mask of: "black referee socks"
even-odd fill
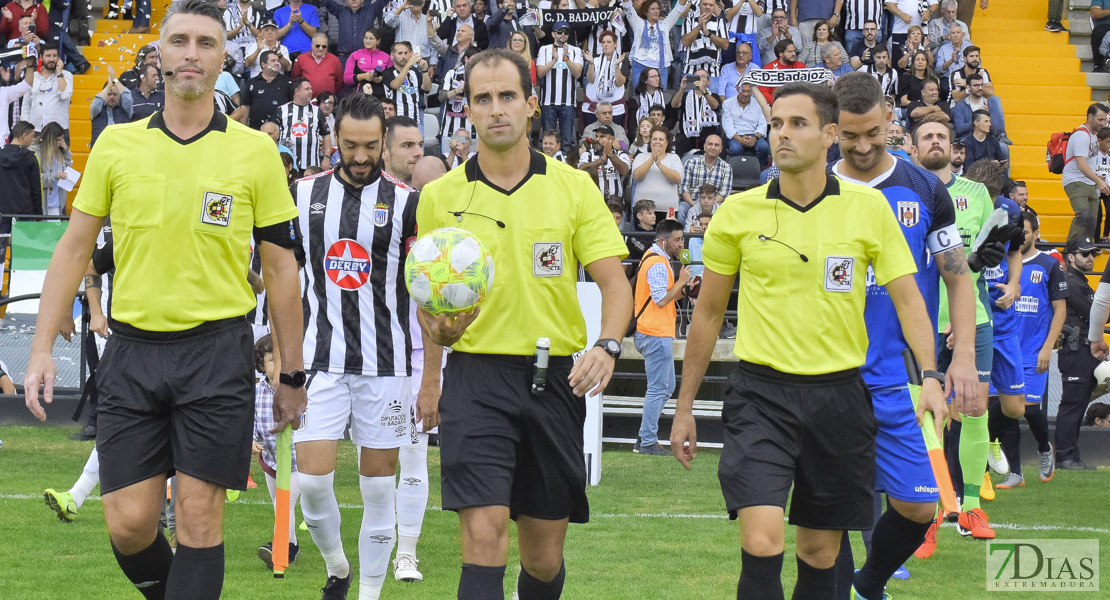
[[[868,599],[879,599],[883,597],[884,587],[895,571],[911,557],[916,549],[924,542],[925,536],[933,521],[921,523],[910,520],[893,509],[888,509],[880,518],[876,524],[872,538],[872,549],[864,565],[854,576],[854,585],[858,595]]]
[[[825,600],[836,597],[836,565],[825,569],[819,569],[812,566],[797,556],[797,580],[791,600]]]
[[[528,573],[522,565],[517,585],[517,593],[519,600],[558,600],[561,596],[566,574],[564,562],[560,567],[560,571],[551,582],[542,582]]]
[[[784,594],[781,580],[781,576],[784,554],[780,553],[774,556],[760,557],[750,554],[742,549],[742,564],[737,591],[737,600],[747,600],[767,598],[783,598]]]
[[[458,600],[504,600],[503,584],[506,567],[481,566],[470,564],[463,564],[458,590]]]
[[[184,546],[179,542],[171,570],[165,598],[169,600],[218,600],[221,594],[225,570],[223,544],[207,548],[195,548]]]
[[[152,544],[145,549],[133,555],[122,555],[113,543],[112,549],[116,559],[124,574],[148,600],[161,600],[166,596],[167,582],[174,556],[171,547],[160,529]]]

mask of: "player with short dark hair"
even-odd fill
[[[1039,455],[1039,474],[1041,482],[1048,482],[1055,476],[1055,455],[1052,445],[1048,440],[1047,402],[1048,379],[1053,350],[1062,332],[1067,310],[1068,285],[1065,267],[1053,256],[1042,252],[1034,246],[1039,236],[1039,219],[1030,212],[1022,212],[1025,240],[1021,247],[1023,262],[1020,298],[1014,304],[1020,332],[1022,362],[1025,384],[1025,405],[1024,416],[1037,443]],[[1017,419],[1007,419],[1005,428],[999,432],[1002,450],[1006,453],[1011,472],[1008,478],[1010,488],[1023,486],[1020,446],[1021,431]]]
[[[419,232],[426,233],[442,227],[463,227],[481,240],[492,254],[498,273],[480,309],[454,316],[418,313],[425,334],[426,364],[434,364],[445,345],[451,345],[440,404],[419,402],[426,429],[442,414],[442,507],[458,512],[462,528],[462,570],[457,597],[464,600],[501,598],[509,544],[508,520],[516,520],[521,566],[517,587],[520,598],[539,599],[560,598],[564,582],[563,548],[568,522],[585,523],[589,515],[582,450],[586,392],[604,389],[610,378],[631,313],[631,290],[619,261],[628,253],[596,184],[585,174],[528,147],[528,122],[538,109],[528,65],[520,55],[501,48],[480,52],[467,62],[465,84],[468,114],[478,134],[478,155],[424,188],[418,210]],[[584,265],[602,292],[600,339],[589,349],[576,286],[578,264]],[[550,358],[545,373],[533,370],[540,338],[548,338]],[[438,369],[425,368],[422,390],[439,390]],[[586,350],[577,361],[571,355]]]
[[[697,452],[696,427],[692,412],[694,396],[703,379],[738,272],[743,274],[737,311],[749,317],[738,323],[734,353],[742,360],[730,379],[723,411],[726,435],[718,472],[730,517],[739,518],[742,552],[737,598],[781,599],[785,508],[790,498],[789,522],[796,526],[798,576],[794,598],[833,598],[836,592],[835,562],[845,531],[872,528],[876,420],[860,369],[865,363],[869,336],[864,320],[869,265],[873,265],[876,284],[886,286],[907,343],[927,371],[935,368],[934,338],[925,302],[914,279],[916,265],[887,201],[880,192],[826,175],[825,158],[837,135],[838,101],[828,86],[794,83],[778,88],[771,111],[770,144],[782,175],[765,185],[731,197],[715,212],[702,249],[703,279],[687,342],[682,383],[671,435],[671,451],[687,469]],[[944,390],[939,380],[930,377],[924,381],[920,402],[944,414]]]
[[[249,470],[254,406],[251,329],[244,316],[257,302],[245,276],[251,235],[259,242],[278,350],[286,364],[301,363],[302,320],[297,267],[292,248],[299,242],[295,207],[287,190],[275,145],[263,134],[246,128],[214,110],[213,89],[222,68],[226,34],[218,7],[203,0],[183,0],[170,8],[160,30],[162,62],[166,70],[166,108],[145,121],[117,125],[104,131],[89,158],[68,228],[55,250],[46,279],[26,380],[26,405],[37,418],[47,418],[37,398],[40,386],[50,402],[55,369],[50,353],[59,324],[65,318],[105,217],[112,216],[115,265],[110,337],[96,377],[101,406],[97,437],[104,511],[116,560],[129,579],[146,598],[207,600],[220,597],[224,571],[222,524],[225,488],[245,489]],[[300,417],[304,404],[303,383],[284,375],[273,400],[278,431]],[[178,478],[176,557],[158,525],[168,474]],[[166,266],[188,263],[188,273]]]
[[[954,390],[960,404],[976,400],[975,345],[976,315],[986,317],[985,307],[975,302],[975,284],[969,271],[951,196],[936,176],[886,151],[886,125],[891,121],[878,80],[865,73],[850,73],[839,78],[833,88],[839,104],[838,141],[843,158],[829,169],[838,178],[881,190],[897,218],[918,268],[916,279],[934,326],[938,325],[942,293],[949,299],[955,354],[953,365],[944,378],[946,387]],[[898,326],[894,304],[885,289],[869,280],[865,314],[869,343],[863,377],[870,390],[879,431],[876,443],[876,491],[885,491],[890,507],[875,525],[865,564],[853,575],[851,548],[846,535],[840,557],[842,582],[837,582],[845,592],[850,586],[863,599],[879,599],[888,580],[922,543],[933,520],[939,494],[920,426],[933,427],[933,423],[918,424],[924,410],[935,410],[933,417],[943,423],[947,406],[915,406],[902,353],[908,346]]]
[[[379,597],[396,537],[396,470],[399,447],[417,443],[411,381],[410,301],[403,274],[407,248],[416,234],[416,191],[382,169],[381,157],[385,125],[380,102],[373,96],[351,93],[340,102],[335,113],[340,163],[335,170],[294,183],[305,256],[305,369],[311,371],[304,427],[295,432],[304,518],[327,566],[328,578],[323,589],[325,600],[345,598],[352,579],[340,534],[341,519],[334,489],[336,451],[350,424],[351,439],[359,449],[359,484],[364,508],[359,537],[359,598]]]

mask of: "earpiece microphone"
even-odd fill
[[[758,237],[759,240],[763,242],[768,242],[768,241],[777,243],[786,247],[797,254],[803,262],[810,262],[807,256],[798,251],[788,244],[785,243],[772,237],[761,234]]]
[[[483,214],[471,212],[464,210],[460,211],[447,211],[451,214],[455,216],[459,223],[462,221],[462,215],[466,214],[486,218],[496,223],[499,227],[503,229],[506,227],[505,223],[500,220],[494,218]]]

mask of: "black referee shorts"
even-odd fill
[[[487,506],[507,506],[513,519],[519,515],[548,520],[568,519],[573,523],[586,523],[589,517],[583,444],[583,428],[586,410],[584,398],[575,396],[567,380],[573,362],[570,357],[550,357],[545,391],[537,395],[530,394],[533,357],[477,354],[454,352],[448,357],[440,406],[441,422],[440,426],[442,502],[444,508],[450,510]]]
[[[778,506],[785,509],[793,485],[789,514],[790,524],[818,530],[863,530],[873,527],[875,440],[878,428],[869,392],[857,369],[816,376],[802,376],[783,373],[766,366],[742,362],[729,378],[722,411],[726,437],[717,473],[731,519],[739,509],[755,506]]]
[[[185,332],[147,332],[115,321],[97,372],[97,386],[99,397],[97,438],[102,494],[114,491],[159,475],[172,475],[178,471],[198,479],[232,489],[245,489],[249,471],[254,413],[254,371],[252,361],[252,329],[244,318],[208,322]]]

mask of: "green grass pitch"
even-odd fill
[[[736,524],[725,519],[716,474],[717,452],[703,450],[688,474],[671,458],[633,455],[627,448],[606,447],[601,485],[589,490],[593,518],[588,525],[570,527],[566,555],[568,575],[563,597],[569,599],[734,599],[741,557]],[[79,598],[84,600],[140,598],[119,571],[110,550],[100,502],[90,497],[73,523],[60,523],[40,499],[44,488],[67,489],[78,477],[93,444],[72,442],[66,438],[73,428],[0,426],[0,598],[18,600]],[[998,491],[998,500],[984,504],[1001,538],[1063,538],[1100,540],[1100,565],[1110,565],[1110,518],[1106,499],[1110,473],[1102,472],[1060,472],[1047,484],[1033,477],[1024,488]],[[260,485],[226,507],[224,527],[227,563],[224,597],[233,600],[315,599],[326,577],[321,557],[306,532],[299,532],[301,555],[282,580],[276,580],[256,556],[256,548],[271,536],[273,513],[259,468],[252,473]],[[1016,592],[1001,595],[985,590],[985,543],[960,538],[952,526],[942,528],[937,552],[931,560],[909,560],[910,580],[892,582],[887,591],[897,600],[950,600],[1039,597],[1044,594]],[[461,560],[457,516],[438,510],[438,448],[430,449],[431,497],[418,552],[425,581],[417,584],[399,583],[388,576],[382,598],[446,600],[455,596]],[[357,536],[361,514],[353,448],[344,442],[336,475],[337,495],[342,508],[345,550],[357,570]],[[793,533],[788,529],[784,579],[788,597],[794,580]],[[506,579],[507,597],[511,597],[519,562],[513,554]],[[1110,583],[1104,582],[1102,592],[1067,594],[1063,598],[1110,598]],[[853,533],[857,565],[862,563],[863,545]],[[357,578],[350,597],[356,598]]]

